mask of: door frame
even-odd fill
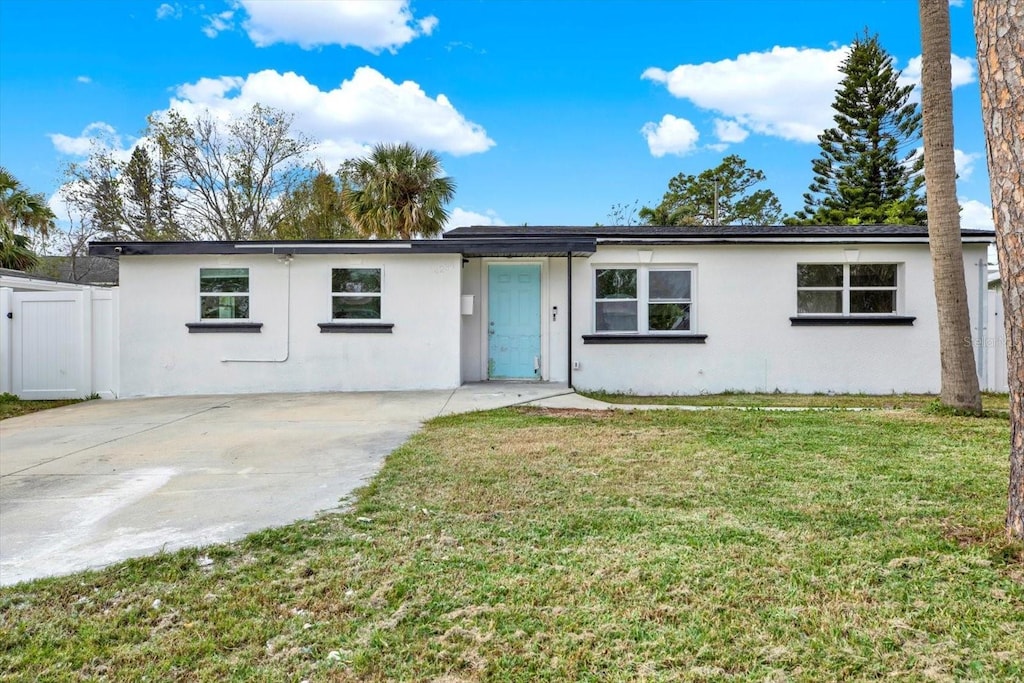
[[[490,381],[488,369],[489,363],[489,338],[488,333],[490,312],[489,299],[489,274],[491,265],[540,265],[540,299],[539,303],[540,327],[540,370],[535,380],[526,379],[520,380],[492,380],[496,381],[547,381],[549,376],[550,336],[550,316],[545,314],[550,309],[550,296],[548,284],[548,258],[482,258],[480,272],[481,310],[484,314],[480,316],[480,376],[486,381]]]

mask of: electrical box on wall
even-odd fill
[[[474,303],[475,295],[469,294],[461,296],[461,314],[465,316],[473,315],[474,311]]]

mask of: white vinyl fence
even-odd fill
[[[981,387],[984,391],[1008,392],[1007,351],[1007,342],[1004,324],[1002,290],[988,290],[983,318],[985,322],[977,341],[978,351],[976,356]]]
[[[80,398],[96,394],[104,398],[116,398],[118,392],[117,337],[117,316],[118,292],[116,288],[79,287],[56,291],[19,291],[0,287],[0,392],[10,392],[24,399]]]

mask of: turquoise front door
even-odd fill
[[[490,264],[489,269],[488,312],[488,377],[492,379],[540,379],[541,322],[540,307],[540,264]]]

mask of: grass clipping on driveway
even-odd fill
[[[1005,419],[972,419],[907,412],[704,412],[584,413],[511,409],[435,420],[394,455],[349,511],[260,533],[238,543],[132,561],[105,570],[0,589],[0,675],[9,679],[88,678],[171,680],[444,680],[827,679],[872,678],[1020,680],[1024,673],[1024,549],[1002,539],[1008,429]]]

